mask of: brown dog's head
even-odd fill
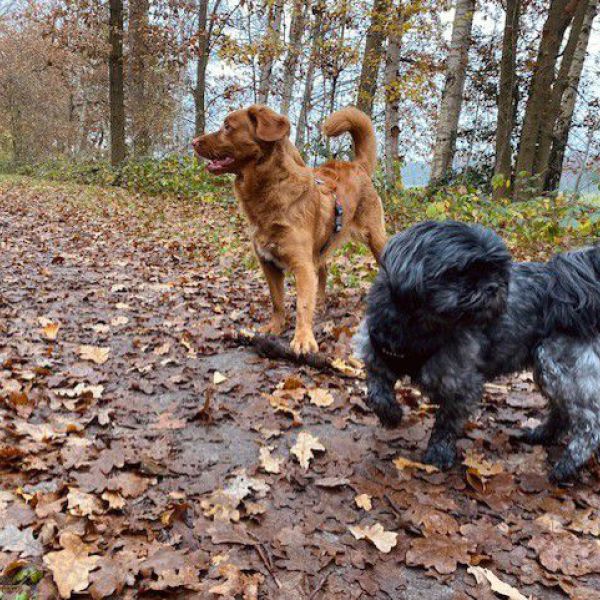
[[[197,155],[208,160],[207,169],[213,174],[234,173],[239,173],[241,169],[249,164],[258,160],[268,151],[269,146],[280,141],[289,135],[290,129],[290,124],[287,118],[262,105],[254,105],[246,109],[235,111],[227,115],[220,130],[214,133],[204,135],[194,139],[192,145]]]

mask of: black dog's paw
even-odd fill
[[[395,428],[400,425],[403,417],[403,411],[401,406],[396,402],[395,398],[390,399],[377,397],[370,394],[367,398],[367,405],[376,413],[382,425],[386,428]]]
[[[561,458],[551,471],[549,477],[551,482],[558,485],[565,484],[570,482],[577,478],[578,472],[578,466],[569,458]]]
[[[456,448],[453,442],[447,440],[443,440],[429,445],[424,455],[423,460],[426,464],[430,464],[443,471],[451,468],[454,466],[456,459]]]

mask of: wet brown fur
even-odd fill
[[[289,139],[290,124],[287,118],[264,106],[256,105],[229,113],[221,130],[195,139],[193,145],[198,155],[210,159],[234,158],[233,162],[215,173],[230,172],[236,175],[234,187],[236,196],[251,225],[254,248],[268,283],[273,305],[273,314],[270,322],[262,331],[279,335],[286,327],[284,299],[284,270],[290,270],[295,277],[297,292],[297,317],[292,349],[298,353],[318,351],[313,332],[313,319],[317,297],[324,297],[327,272],[327,260],[336,249],[351,237],[366,242],[378,261],[386,240],[382,203],[371,181],[376,162],[376,144],[372,123],[364,113],[352,106],[332,114],[323,125],[323,132],[330,137],[350,131],[355,145],[355,160],[351,162],[329,161],[314,169],[307,167],[300,154]],[[334,194],[343,204],[343,230],[334,236],[324,253],[320,252],[332,235],[334,227]],[[317,185],[315,178],[323,180],[324,185]]]

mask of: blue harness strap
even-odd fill
[[[334,204],[334,224],[333,231],[320,251],[320,254],[323,254],[329,247],[332,244],[334,236],[339,233],[342,229],[343,225],[343,206],[341,202],[337,196],[337,194],[334,190],[333,194]],[[315,183],[318,185],[323,185],[326,183],[321,179],[315,177]]]

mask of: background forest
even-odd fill
[[[428,198],[443,184],[457,181],[476,191],[521,201],[560,189],[594,195],[598,190],[600,41],[594,25],[599,0],[455,0],[380,0],[353,2],[346,0],[259,0],[111,0],[105,3],[82,0],[4,0],[0,5],[0,164],[3,170],[127,186],[145,191],[194,195],[209,186],[190,153],[191,137],[218,127],[229,110],[259,101],[291,117],[293,138],[309,162],[345,152],[347,141],[332,146],[320,136],[320,122],[337,108],[354,103],[374,118],[380,142],[379,188],[393,200],[407,187],[429,185]],[[438,203],[429,207],[429,217],[449,209]],[[578,215],[562,215],[564,223],[574,223]]]

